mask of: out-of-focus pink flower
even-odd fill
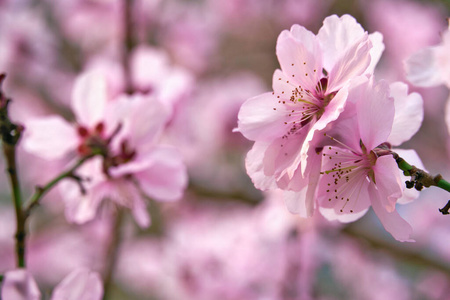
[[[72,125],[61,117],[56,115],[43,118],[35,118],[25,123],[27,130],[25,131],[23,145],[25,150],[43,158],[50,160],[65,158],[69,158],[76,153],[81,156],[90,154],[92,149],[91,144],[95,142],[100,142],[104,140],[116,129],[107,125],[112,125],[117,127],[117,124],[109,124],[105,122],[105,108],[109,97],[107,93],[107,88],[105,79],[94,73],[86,73],[78,78],[73,91],[71,106],[76,118],[76,124]]]
[[[431,45],[437,42],[439,38],[438,32],[442,28],[445,15],[440,7],[434,3],[403,0],[392,1],[386,0],[361,0],[361,7],[366,17],[366,20],[369,27],[380,32],[383,36],[386,48],[376,73],[381,78],[389,80],[406,80],[402,61],[421,48]],[[415,27],[415,31],[410,29]]]
[[[409,124],[407,113],[400,109],[396,115],[395,108],[400,108],[403,102],[409,100],[415,104],[410,107],[421,121],[423,115],[422,100],[416,93],[409,98],[406,91],[398,95],[397,85],[392,86],[400,103],[395,105],[388,86],[384,81],[373,85],[369,79],[349,91],[348,101],[355,105],[355,113],[352,117],[337,121],[335,131],[339,136],[341,141],[331,138],[336,146],[325,146],[323,150],[322,175],[319,182],[317,195],[322,214],[329,219],[337,219],[343,222],[351,222],[365,214],[371,205],[384,227],[399,241],[409,241],[412,229],[400,216],[394,208],[402,193],[403,188],[397,163],[382,143],[389,142],[396,146],[409,138],[416,132],[421,122],[410,131],[404,131],[404,123]],[[403,135],[398,134],[401,130]]]
[[[92,219],[96,214],[98,208],[103,199],[109,199],[121,206],[130,208],[138,224],[143,227],[149,226],[150,222],[145,202],[145,196],[161,201],[174,201],[181,197],[187,182],[187,177],[185,167],[177,150],[174,147],[156,144],[165,125],[168,114],[164,106],[153,98],[140,95],[124,96],[110,103],[108,116],[117,124],[121,124],[121,129],[111,142],[110,157],[94,159],[88,162],[80,169],[79,174],[91,179],[86,186],[88,191],[84,196],[75,183],[69,181],[63,182],[61,186],[64,199],[67,206],[66,215],[70,220],[81,223]]]
[[[151,95],[156,98],[165,105],[167,109],[171,112],[175,109],[179,102],[190,94],[194,84],[193,76],[185,69],[179,66],[172,64],[167,53],[160,49],[143,45],[135,47],[130,57],[130,73],[132,89],[137,92],[147,95]],[[88,62],[86,68],[88,72],[99,73],[107,79],[108,94],[112,99],[124,93],[125,89],[125,76],[123,70],[123,66],[116,61],[109,58],[101,57],[96,57]]]
[[[2,286],[1,295],[3,299],[20,300],[38,300],[41,298],[41,294],[37,285],[33,277],[29,272],[24,269],[16,269],[5,273]]]
[[[76,300],[80,299],[93,300],[101,299],[103,295],[103,288],[101,279],[99,274],[85,269],[78,269],[66,276],[61,283],[56,286],[51,298],[53,300]],[[8,271],[5,276],[2,288],[2,298],[12,300],[38,300],[41,298],[41,294],[35,281],[31,274],[26,269],[15,269],[17,270]]]
[[[91,179],[86,183],[87,193],[81,193],[79,186],[73,182],[63,182],[61,192],[66,204],[66,215],[69,220],[81,223],[90,220],[96,215],[97,209],[104,198],[108,198],[119,205],[130,208],[139,224],[145,227],[150,223],[144,199],[145,195],[161,201],[172,201],[181,197],[187,181],[185,168],[177,151],[173,147],[156,145],[169,116],[168,108],[153,97],[136,94],[135,96],[124,96],[111,100],[107,92],[106,79],[97,73],[87,73],[80,78],[76,84],[73,95],[72,107],[78,122],[73,126],[58,116],[32,120],[26,124],[27,129],[24,141],[24,148],[34,154],[50,160],[69,156],[75,152],[80,157],[99,152],[101,157],[97,157],[86,163],[78,171],[79,176]]]
[[[91,300],[100,300],[103,295],[103,288],[102,281],[100,276],[97,272],[93,272],[87,269],[79,269],[75,270],[63,279],[56,287],[52,294],[51,300],[76,300],[80,299]]]
[[[312,171],[320,168],[320,160],[316,159],[315,148],[323,137],[320,133],[331,122],[337,119],[344,108],[350,83],[355,77],[372,73],[384,47],[381,41],[381,35],[377,33],[368,35],[352,16],[345,15],[340,18],[334,15],[326,18],[317,36],[299,25],[293,25],[290,31],[284,30],[277,39],[277,54],[282,70],[276,70],[273,77],[273,93],[268,93],[246,100],[239,113],[238,130],[247,138],[256,142],[247,156],[247,170],[256,187],[262,189],[272,189],[275,181],[280,188],[298,191],[307,189],[305,215],[311,216],[314,206],[312,194],[315,189],[315,179],[309,176]]]
[[[442,34],[442,42],[438,45],[423,49],[414,54],[406,60],[405,65],[408,80],[413,84],[418,86],[427,87],[443,84],[450,88],[450,27]]]

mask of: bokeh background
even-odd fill
[[[162,94],[176,102],[173,116],[164,135],[164,140],[180,149],[188,167],[189,185],[183,198],[175,203],[149,203],[152,225],[146,230],[140,229],[128,215],[123,227],[114,231],[107,214],[100,213],[96,220],[81,226],[66,223],[58,189],[53,190],[31,217],[29,227],[28,266],[45,297],[49,296],[54,286],[79,265],[101,272],[107,268],[112,236],[120,234],[116,267],[108,299],[226,300],[277,299],[450,299],[450,217],[438,213],[450,198],[447,192],[435,189],[425,190],[415,202],[398,207],[399,213],[413,226],[415,243],[401,243],[394,240],[383,228],[372,212],[350,225],[325,221],[318,213],[312,219],[302,219],[287,212],[279,191],[263,192],[256,190],[245,172],[244,159],[252,144],[238,133],[233,133],[240,105],[248,98],[270,90],[272,74],[278,66],[275,49],[278,33],[294,24],[301,24],[316,34],[325,16],[351,14],[369,32],[382,32],[386,49],[376,70],[376,78],[391,81],[406,81],[403,61],[418,50],[439,43],[450,13],[450,1],[380,0],[7,0],[0,0],[0,72],[7,72],[5,91],[13,100],[11,115],[19,123],[35,117],[57,114],[73,121],[69,105],[74,80],[82,72],[96,68],[111,70],[121,67],[126,31],[124,23],[126,7],[132,15],[132,39],[129,45],[133,50],[144,49],[151,53],[137,62],[143,82],[138,92]],[[401,148],[416,149],[428,171],[450,178],[449,141],[444,109],[449,93],[447,87],[419,88],[410,85],[410,91],[420,92],[424,100],[425,115],[422,127],[416,136]],[[6,177],[0,173],[0,274],[14,268],[14,213]],[[19,148],[19,174],[26,195],[30,195],[36,185],[42,184],[54,176],[59,162],[44,161]]]

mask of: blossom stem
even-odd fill
[[[395,152],[391,152],[391,153],[396,161],[399,168],[403,171],[405,176],[411,176],[411,181],[406,181],[407,188],[411,188],[413,187],[417,190],[422,190],[423,186],[427,188],[431,186],[435,186],[447,191],[450,192],[450,182],[444,180],[440,174],[433,176],[425,171],[418,168],[413,165],[411,165],[402,158]],[[450,206],[450,200],[445,207],[438,210],[443,214],[449,214]]]
[[[104,293],[103,300],[109,299],[113,279],[113,275],[116,265],[118,254],[119,245],[121,241],[122,237],[122,227],[124,219],[124,214],[123,210],[118,207],[117,212],[114,218],[113,225],[113,231],[111,235],[110,240],[107,247],[106,260],[105,269],[103,277],[104,287]]]
[[[91,156],[86,156],[82,158],[71,168],[67,171],[62,173],[51,180],[44,186],[37,186],[35,193],[31,197],[29,201],[24,205],[24,214],[25,220],[29,216],[33,208],[39,205],[39,202],[46,193],[50,190],[58,183],[62,180],[66,178],[72,178],[75,180],[80,181],[80,178],[74,172],[88,160],[92,158],[95,155],[89,155]]]
[[[16,232],[15,236],[16,242],[16,247],[17,267],[26,267],[25,256],[25,222],[24,213],[21,206],[22,205],[22,201],[20,185],[17,173],[16,156],[16,146],[20,139],[23,126],[11,122],[8,112],[8,107],[11,99],[6,98],[2,90],[2,85],[6,75],[1,73],[0,78],[0,132],[2,143],[2,148],[4,156],[6,160],[7,170],[11,187],[14,207],[16,215]]]

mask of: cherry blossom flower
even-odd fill
[[[441,44],[423,49],[414,54],[405,61],[405,67],[407,75],[407,79],[414,85],[425,87],[438,86],[436,85],[444,84],[448,87],[450,87],[450,58],[449,54],[450,50],[450,27],[442,34],[442,42]]]
[[[82,76],[75,87],[72,105],[78,123],[72,126],[58,116],[32,120],[26,124],[28,132],[24,141],[24,148],[37,155],[49,159],[63,158],[75,154],[82,157],[94,154],[99,154],[78,169],[77,175],[88,180],[82,183],[83,191],[73,180],[60,183],[62,197],[66,205],[66,216],[69,221],[83,223],[94,218],[102,201],[107,198],[118,205],[129,208],[140,226],[149,227],[150,221],[146,206],[145,198],[149,197],[163,201],[172,201],[180,198],[187,182],[185,167],[177,150],[169,146],[158,145],[157,143],[170,114],[167,108],[154,97],[141,95],[124,96],[109,101],[105,79],[94,72]]]
[[[368,35],[352,16],[346,15],[339,18],[334,15],[325,19],[324,23],[317,36],[299,25],[293,25],[290,31],[284,30],[277,39],[277,55],[282,70],[276,70],[273,77],[273,92],[260,95],[248,100],[243,104],[239,113],[238,130],[247,138],[256,142],[247,156],[247,170],[256,187],[262,189],[270,189],[276,186],[288,190],[301,191],[307,188],[306,216],[312,215],[314,205],[312,195],[315,188],[315,179],[308,177],[312,170],[320,168],[320,161],[314,156],[316,145],[324,137],[319,134],[331,122],[337,119],[344,108],[350,82],[358,76],[371,73],[381,54],[384,47],[381,41],[382,37],[377,33]]]
[[[71,108],[75,115],[76,123],[72,125],[60,116],[56,115],[40,118],[35,118],[25,122],[26,130],[24,135],[23,146],[25,150],[47,160],[68,159],[72,157],[76,154],[80,156],[91,154],[94,145],[104,143],[109,135],[116,129],[108,125],[117,126],[117,124],[105,124],[105,108],[109,97],[108,94],[106,80],[100,74],[92,72],[81,75],[75,83],[72,95]]]
[[[55,288],[52,295],[51,300],[70,300],[81,299],[92,300],[101,299],[103,295],[103,288],[100,276],[98,273],[90,271],[86,269],[77,269],[72,272],[61,281]],[[6,273],[5,276],[1,294],[3,299],[26,300],[37,300],[41,299],[41,294],[33,277],[26,269],[15,269]]]
[[[317,195],[321,213],[328,219],[336,219],[342,222],[350,222],[356,220],[366,213],[371,205],[387,231],[400,241],[410,241],[411,227],[395,210],[396,203],[402,196],[403,185],[398,167],[389,149],[391,144],[398,145],[414,134],[420,125],[415,125],[409,130],[402,125],[409,122],[407,114],[401,110],[396,114],[395,108],[400,108],[402,103],[406,103],[406,99],[413,102],[416,108],[411,110],[420,117],[423,113],[421,108],[422,100],[418,94],[412,94],[408,96],[406,91],[394,93],[390,93],[389,86],[384,81],[373,85],[371,80],[367,80],[349,92],[349,102],[353,103],[354,115],[344,119],[336,121],[336,126],[329,134],[339,134],[339,140],[327,134],[331,139],[330,146],[325,146],[322,152],[322,175],[319,181]],[[395,105],[391,94],[396,94],[399,104]],[[394,84],[393,89],[403,88],[402,84]],[[398,134],[401,130],[403,135]]]
[[[133,96],[123,96],[111,103],[108,115],[111,121],[115,119],[117,123],[121,123],[121,129],[110,145],[109,156],[103,158],[97,157],[86,163],[78,172],[79,176],[90,178],[86,185],[87,193],[83,194],[74,182],[68,181],[61,183],[61,189],[66,206],[66,216],[69,220],[79,223],[83,223],[95,217],[98,207],[104,199],[108,199],[121,206],[130,208],[138,224],[143,227],[149,226],[150,222],[144,198],[149,197],[161,201],[173,201],[181,198],[187,182],[186,170],[180,155],[176,149],[167,145],[158,145],[157,141],[167,120],[168,113],[164,105],[153,98],[140,95]]]

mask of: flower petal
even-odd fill
[[[445,82],[441,74],[438,60],[436,58],[439,51],[439,46],[422,49],[414,54],[405,61],[405,66],[406,76],[409,81],[413,84],[417,86],[426,87],[436,86],[444,83]]]
[[[408,95],[408,86],[401,82],[397,82],[390,84],[390,95],[394,98],[395,114],[393,125],[391,133],[387,140],[392,146],[397,146],[410,139],[419,129],[422,123],[424,114],[423,107],[423,101],[421,95],[417,93],[412,93]]]
[[[366,85],[365,95],[362,95],[356,105],[357,109],[357,113],[358,125],[361,139],[366,148],[370,150],[373,149],[382,143],[386,142],[391,132],[395,114],[395,110],[393,98],[389,97],[389,86],[384,80],[372,86],[370,80]]]
[[[322,75],[322,52],[314,34],[313,33],[298,25],[293,25],[290,32],[286,30],[280,34],[277,41],[276,52],[283,73],[299,87],[313,91]]]
[[[97,184],[102,181],[102,159],[99,157],[95,157],[83,164],[77,171],[77,175],[87,180],[83,180],[83,188],[87,191],[83,195],[79,184],[72,180],[64,180],[59,183],[58,187],[63,200],[65,204],[65,214],[67,221],[82,224],[96,218],[97,210],[103,199],[103,198],[95,193],[95,189]]]
[[[22,300],[38,300],[41,298],[41,294],[35,281],[31,274],[27,270],[23,269],[16,269],[5,273],[2,285],[1,294],[1,299]]]
[[[72,151],[76,150],[79,141],[75,129],[66,121],[61,116],[50,116],[48,117],[31,120],[25,123],[26,130],[24,131],[23,144],[22,144],[25,150],[35,155],[48,160],[55,160],[60,159],[67,155]]]
[[[247,139],[252,140],[271,141],[282,136],[288,132],[292,124],[285,124],[288,113],[286,106],[282,105],[278,105],[278,99],[271,93],[266,93],[249,99],[242,105],[238,115],[238,131],[242,133]]]
[[[386,196],[380,198],[381,203],[385,209],[389,212],[395,211],[395,205],[397,201],[402,195],[402,188],[403,184],[401,181],[399,171],[397,164],[394,158],[390,155],[378,157],[375,164],[372,168],[374,172],[375,184],[380,193]]]
[[[298,214],[303,217],[310,217],[313,215],[315,207],[316,191],[318,184],[320,174],[321,162],[321,155],[311,156],[309,161],[307,174],[311,174],[307,178],[303,178],[300,169],[297,170],[289,184],[289,189],[293,189],[293,191],[285,191],[284,196],[285,202],[288,209],[291,213]]]
[[[108,99],[106,78],[99,72],[95,72],[91,71],[83,74],[78,77],[73,88],[71,105],[77,119],[78,123],[85,126],[92,127],[102,120],[104,116],[105,107]]]
[[[175,148],[167,146],[161,146],[156,148],[143,159],[153,161],[153,163],[146,169],[136,173],[134,175],[138,181],[140,187],[144,193],[153,198],[160,201],[174,201],[180,199],[182,196],[187,184],[187,175],[186,168],[181,159],[181,156]]]
[[[382,34],[378,32],[373,32],[375,33],[369,34],[369,38],[373,47],[370,50],[371,61],[370,64],[365,73],[368,74],[373,74],[375,68],[378,63],[385,48],[383,41],[383,36]]]
[[[118,136],[115,140],[119,142],[125,139],[132,149],[138,149],[142,152],[146,152],[154,145],[155,141],[160,135],[164,127],[168,120],[169,114],[167,109],[162,103],[152,96],[146,96],[137,94],[132,96],[125,95],[120,97],[110,104],[107,109],[107,118],[108,124],[121,124],[121,129]]]
[[[342,56],[338,59],[329,73],[329,81],[327,91],[331,92],[333,91],[337,91],[349,82],[353,78],[362,75],[364,75],[370,64],[371,60],[370,52],[372,45],[367,33],[362,38],[344,52]]]
[[[274,175],[277,181],[286,174],[291,178],[299,166],[301,159],[300,152],[302,149],[302,145],[309,131],[310,124],[307,124],[297,132],[294,134],[281,137],[273,141],[266,150],[263,161],[265,175],[270,176]]]
[[[328,17],[323,21],[323,25],[318,32],[317,37],[323,50],[324,67],[328,72],[332,69],[339,59],[339,58],[343,56],[350,46],[352,46],[364,36],[364,29],[357,23],[356,19],[349,15],[344,15],[340,17],[333,15]]]
[[[374,185],[370,185],[369,190],[370,201],[374,211],[380,220],[385,229],[397,240],[403,242],[415,242],[410,237],[412,233],[412,227],[400,216],[396,210],[389,212],[383,207],[380,197],[383,197],[375,187]]]
[[[276,182],[274,176],[269,176],[265,175],[264,170],[263,158],[268,147],[267,143],[256,141],[251,150],[247,154],[245,162],[247,172],[256,188],[264,191],[277,188]]]
[[[64,278],[56,287],[52,295],[51,300],[76,300],[80,299],[91,300],[100,300],[103,295],[103,287],[101,278],[99,274],[86,269],[77,269]]]

